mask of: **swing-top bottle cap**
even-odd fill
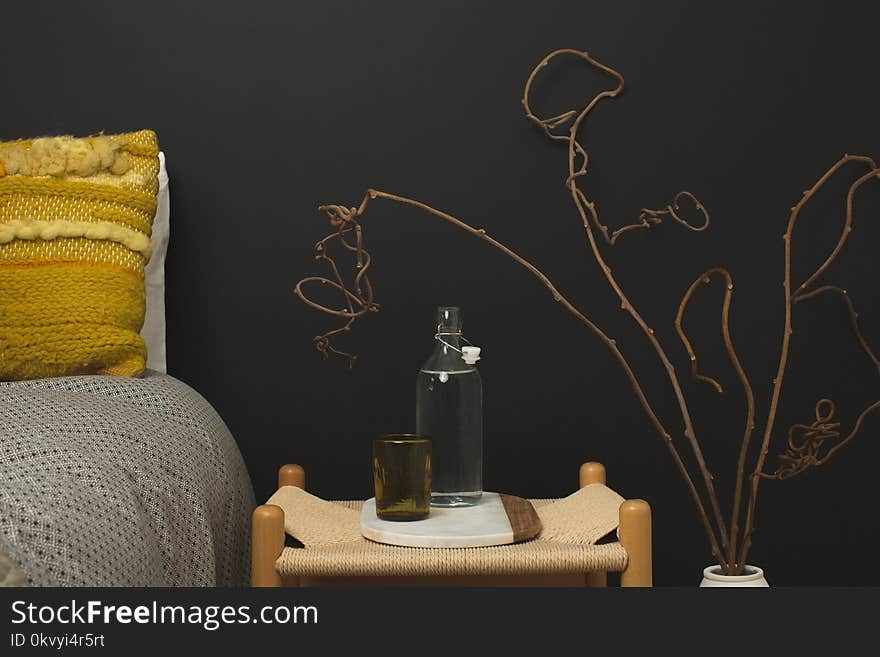
[[[461,350],[463,360],[469,365],[473,365],[480,360],[480,356],[481,348],[473,346],[463,346]]]

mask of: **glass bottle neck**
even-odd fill
[[[461,324],[461,315],[459,307],[439,307],[437,313],[434,350],[425,365],[425,370],[435,371],[468,371],[474,368],[465,364],[462,358],[461,349],[463,344],[468,344],[462,335]]]
[[[437,332],[452,337],[460,336],[461,332],[461,316],[460,309],[456,307],[439,307],[437,315]]]

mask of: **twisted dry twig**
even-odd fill
[[[786,451],[778,456],[781,464],[773,475],[762,473],[762,477],[770,479],[785,479],[800,473],[819,462],[819,452],[826,442],[840,438],[840,423],[832,420],[835,410],[834,402],[828,399],[822,399],[817,402],[815,409],[815,421],[808,425],[802,424],[795,424],[789,429],[787,447]]]
[[[363,232],[357,220],[357,209],[334,205],[326,205],[318,207],[330,218],[331,226],[337,228],[334,232],[317,242],[314,248],[316,260],[325,262],[330,268],[333,275],[333,280],[320,276],[305,277],[296,284],[294,292],[305,304],[324,313],[343,318],[347,321],[342,326],[317,336],[313,340],[317,349],[327,358],[328,352],[348,359],[349,367],[353,366],[357,356],[337,349],[332,342],[333,337],[349,331],[352,325],[357,319],[370,312],[379,312],[380,306],[373,301],[373,290],[367,273],[371,262],[371,255],[363,248]],[[328,242],[337,241],[344,249],[355,254],[355,265],[357,272],[351,290],[347,287],[334,258],[328,254]],[[341,292],[345,308],[337,310],[329,308],[310,299],[303,291],[303,286],[310,283],[317,283],[331,287]],[[356,239],[355,244],[348,243],[346,236],[353,233]]]
[[[688,229],[697,232],[705,231],[710,226],[710,217],[704,206],[691,192],[683,191],[676,194],[671,204],[660,210],[642,208],[637,222],[623,226],[611,232],[608,227],[600,221],[596,206],[575,184],[577,179],[587,174],[589,156],[586,150],[576,137],[579,128],[588,114],[605,98],[613,98],[619,95],[625,84],[623,76],[617,71],[592,58],[589,53],[571,49],[559,49],[549,54],[533,69],[526,82],[522,102],[527,118],[540,128],[550,139],[566,143],[569,147],[569,173],[564,185],[576,194],[579,202],[587,211],[593,224],[608,244],[613,246],[621,235],[634,230],[645,230],[662,223],[664,217],[669,217]],[[554,59],[566,55],[574,56],[614,79],[617,85],[595,95],[583,110],[570,110],[555,116],[542,119],[533,113],[529,100],[532,86],[539,72]],[[681,199],[687,199],[701,216],[702,224],[694,224],[681,216]],[[567,135],[558,134],[553,130],[573,121]],[[580,164],[575,168],[579,159]]]
[[[849,434],[830,448],[826,445],[840,439],[840,423],[833,419],[836,410],[834,402],[828,399],[822,399],[817,402],[815,409],[815,421],[809,424],[795,424],[789,430],[786,450],[778,456],[780,463],[773,474],[761,473],[760,476],[765,479],[784,480],[802,473],[813,467],[818,467],[824,464],[857,435],[866,417],[880,407],[880,401],[875,402],[862,411]]]

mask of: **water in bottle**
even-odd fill
[[[444,507],[471,506],[479,503],[482,493],[482,385],[480,375],[474,364],[479,358],[479,349],[463,345],[460,310],[456,307],[439,307],[434,350],[418,374],[416,397],[416,432],[432,439],[433,465],[431,505]]]

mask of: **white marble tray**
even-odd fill
[[[431,507],[429,516],[424,520],[406,522],[382,520],[376,516],[375,498],[371,498],[364,503],[360,519],[362,536],[373,541],[393,545],[413,547],[446,548],[482,547],[514,543],[534,537],[540,530],[540,522],[531,504],[521,498],[484,491],[480,503],[472,507],[447,508]]]

